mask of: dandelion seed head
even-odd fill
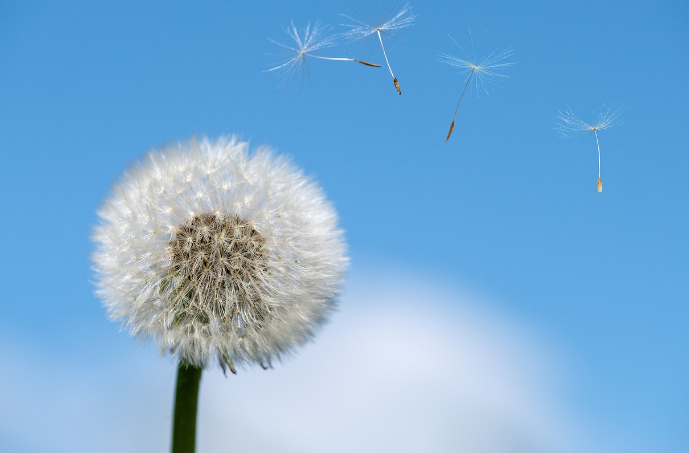
[[[285,59],[276,66],[265,71],[270,72],[277,71],[283,76],[290,78],[295,74],[306,68],[307,63],[305,57],[309,54],[323,48],[333,47],[337,42],[336,36],[326,34],[331,30],[318,21],[313,24],[307,23],[306,27],[299,29],[292,21],[289,27],[284,30],[294,43],[292,44],[286,44],[270,39],[269,40],[287,51],[287,55]]]
[[[494,51],[484,58],[469,57],[454,39],[450,37],[465,55],[463,58],[447,53],[441,53],[438,59],[440,62],[460,69],[460,73],[468,77],[473,74],[473,79],[477,94],[482,91],[488,94],[487,85],[491,83],[498,83],[499,79],[509,78],[510,76],[500,72],[504,69],[515,65],[515,63],[505,61],[513,55],[513,51],[510,47],[500,52]]]
[[[342,16],[354,22],[353,24],[344,24],[342,25],[350,29],[343,34],[346,39],[353,40],[361,39],[376,33],[391,33],[406,27],[413,25],[416,18],[411,12],[412,7],[410,3],[406,3],[400,11],[390,17],[384,18],[376,22],[367,23],[343,14]]]
[[[286,159],[274,155],[265,147],[249,155],[248,145],[232,137],[215,141],[205,140],[187,142],[149,153],[142,163],[135,164],[123,175],[99,210],[99,223],[92,234],[97,247],[93,257],[98,295],[102,298],[111,318],[124,323],[135,337],[155,340],[161,352],[177,355],[181,361],[198,366],[206,366],[215,359],[222,364],[225,357],[235,363],[255,363],[265,367],[311,339],[327,319],[335,307],[347,261],[342,233],[338,228],[336,214],[319,187]]]
[[[592,120],[587,122],[578,117],[568,108],[567,110],[558,112],[556,127],[562,137],[566,138],[570,138],[596,131],[598,131],[612,128],[622,124],[621,116],[625,109],[623,108],[606,108],[605,105],[597,112],[592,115]]]

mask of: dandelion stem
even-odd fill
[[[475,70],[476,69],[473,69],[468,77],[457,105],[454,113],[452,121],[446,140],[446,142],[448,141],[450,137],[454,127],[455,122],[455,118],[460,104],[467,87]]]
[[[382,67],[378,64],[376,64],[364,61],[351,58],[337,57],[327,57],[314,55],[306,53],[305,52],[304,56],[308,56],[314,58],[326,60],[337,61],[351,61],[359,63],[367,66],[376,67]]]
[[[198,393],[202,369],[182,362],[180,362],[178,370],[173,421],[172,453],[194,453],[195,449],[196,424]]]
[[[401,94],[401,90],[398,81],[394,75],[390,65],[389,62],[384,46],[380,32],[380,29],[376,29],[376,31],[380,41],[382,49],[383,50],[386,62],[392,77],[393,77],[393,82],[397,91],[400,96]]]

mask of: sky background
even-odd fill
[[[125,166],[153,148],[195,136],[237,135],[255,147],[267,143],[317,179],[338,210],[350,249],[351,267],[338,312],[314,343],[270,371],[247,369],[225,379],[217,368],[204,374],[200,401],[198,451],[297,452],[345,451],[604,452],[689,451],[689,240],[687,139],[689,4],[681,1],[412,2],[415,24],[383,39],[403,93],[398,97],[388,71],[345,62],[309,60],[307,72],[286,82],[268,70],[285,56],[269,39],[289,43],[284,27],[322,20],[336,33],[345,31],[343,13],[367,21],[400,9],[405,3],[359,2],[0,2],[0,138],[3,253],[0,268],[5,281],[0,322],[0,452],[168,451],[175,365],[110,322],[95,295],[89,258],[95,211]],[[440,53],[462,54],[449,33],[471,57],[512,47],[510,78],[465,95],[451,140],[444,140],[466,77],[437,61]],[[555,130],[557,113],[569,107],[585,120],[605,105],[625,108],[622,125],[600,133],[604,193],[596,193],[597,154],[593,135],[563,141]],[[385,64],[375,37],[318,52]]]

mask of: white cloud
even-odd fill
[[[204,374],[201,387],[198,439],[198,452],[242,451],[247,452],[457,452],[574,452],[575,430],[561,405],[554,354],[527,329],[487,309],[474,297],[452,288],[441,288],[437,281],[398,271],[383,277],[372,270],[375,279],[354,275],[339,311],[317,339],[294,358],[269,370],[239,370],[239,375],[225,378],[217,368]],[[74,452],[168,451],[169,429],[175,369],[171,362],[154,357],[153,348],[135,349],[92,362],[85,356],[68,362],[41,352],[20,351],[5,340],[0,345],[5,367],[14,371],[0,374],[0,395],[4,407],[0,412],[0,447],[10,445],[18,452],[43,451]]]
[[[485,310],[455,291],[438,289],[435,283],[398,275],[394,279],[376,284],[356,282],[346,297],[341,311],[319,339],[297,358],[271,371],[251,370],[226,379],[217,373],[209,373],[204,377],[199,446],[208,451],[221,451],[225,442],[240,451],[359,452],[471,451],[476,452],[547,452],[568,451],[572,442],[565,430],[565,422],[552,403],[558,389],[550,383],[558,376],[547,369],[552,366],[543,347],[537,344],[528,332]]]

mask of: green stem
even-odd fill
[[[195,449],[197,405],[198,396],[198,392],[202,369],[180,362],[178,369],[176,388],[175,404],[173,420],[172,453],[194,453]]]

